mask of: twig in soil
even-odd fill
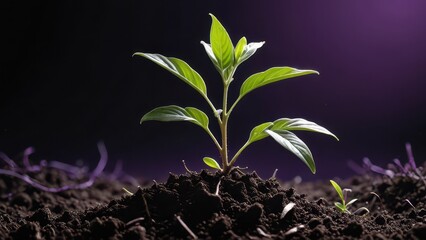
[[[135,219],[134,219],[126,223],[126,226],[129,226],[135,223],[142,221],[144,221],[144,217],[140,217]]]
[[[289,235],[295,233],[300,229],[302,229],[306,226],[302,225],[301,225],[294,227],[288,230],[284,235]]]
[[[150,212],[148,206],[146,199],[144,195],[142,195],[142,198],[145,206],[145,210],[149,219],[152,220]]]
[[[182,226],[188,233],[193,239],[198,239],[198,238],[192,231],[185,223],[181,218],[180,216],[176,215],[175,216],[178,221]]]
[[[129,190],[124,187],[122,189],[123,191],[131,196],[133,195],[133,193],[129,191]]]
[[[357,215],[364,216],[370,212],[369,209],[366,208],[366,207],[362,207],[353,212],[353,214]]]
[[[276,176],[278,169],[275,169],[272,175],[269,179],[271,180],[276,179]]]
[[[259,227],[255,229],[257,230],[257,232],[262,236],[268,238],[272,238],[272,235],[266,233]]]
[[[241,170],[246,170],[249,168],[247,167],[242,167],[236,166],[232,168],[230,172],[231,174],[234,170],[235,171],[241,174],[243,174],[245,173]]]
[[[220,179],[216,187],[215,195],[218,196],[219,196],[219,190],[221,181]]]
[[[416,209],[414,205],[413,205],[409,199],[405,199],[404,201],[408,203],[415,211]]]
[[[287,214],[287,213],[291,211],[295,205],[295,203],[291,202],[287,204],[284,208],[280,216],[280,219],[283,219]]]
[[[376,201],[376,199],[379,199],[380,207],[380,209],[384,209],[383,203],[380,197],[377,193],[373,192],[368,193],[371,195],[373,195],[372,201],[370,203],[368,209],[373,209],[373,207]]]
[[[185,160],[182,160],[183,165],[187,173],[191,175],[195,174],[196,173],[190,170],[189,169],[187,166],[185,162]]]

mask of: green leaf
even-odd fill
[[[220,67],[216,58],[213,52],[210,44],[206,43],[203,41],[201,41],[202,46],[203,45],[206,52],[208,56],[211,60],[215,67],[218,71],[221,71]]]
[[[344,202],[344,198],[342,190],[338,183],[332,180],[330,180],[330,182],[338,194],[340,198],[342,201],[343,202]]]
[[[156,108],[149,112],[145,114],[142,118],[140,122],[141,124],[146,121],[161,121],[165,122],[176,121],[186,121],[191,122],[202,127],[203,129],[208,130],[209,119],[205,113],[198,109],[192,107],[188,107],[184,108],[174,105],[164,106]]]
[[[343,212],[347,212],[347,210],[345,206],[341,203],[339,202],[335,202],[335,204],[334,202],[335,206]]]
[[[304,131],[308,131],[320,133],[328,135],[333,137],[338,140],[339,140],[336,136],[325,128],[313,122],[300,118],[288,119],[290,118],[282,118],[275,121],[273,126],[270,130],[282,130],[295,131],[299,130]]]
[[[150,60],[167,70],[179,78],[192,87],[205,97],[207,98],[207,91],[205,83],[201,76],[185,62],[177,58],[168,57],[158,54],[144,53],[138,52],[133,54],[133,56],[140,56]]]
[[[208,157],[204,157],[203,159],[204,163],[210,167],[215,169],[222,170],[219,164],[212,158]]]
[[[312,173],[316,172],[315,162],[314,162],[312,154],[307,145],[293,133],[285,130],[264,130],[269,135],[282,146],[290,151],[294,154],[306,164],[310,169]]]
[[[212,50],[216,59],[217,59],[218,65],[222,71],[233,65],[234,57],[234,51],[232,42],[226,30],[223,26],[213,14],[210,14],[212,21],[211,29],[210,34],[210,41]]]
[[[244,49],[241,56],[238,60],[238,62],[239,64],[243,62],[252,56],[257,50],[259,48],[263,46],[265,42],[263,41],[261,42],[256,42],[250,43],[244,47]]]
[[[301,70],[289,67],[275,67],[267,70],[263,72],[257,73],[251,76],[245,80],[241,87],[240,92],[240,99],[248,93],[259,87],[279,81],[309,74],[320,74],[316,71],[312,70]]]
[[[274,124],[271,122],[265,122],[267,123],[263,123],[253,128],[250,134],[250,136],[248,142],[251,143],[258,141],[269,136],[265,131],[267,129]]]
[[[239,62],[239,60],[247,44],[247,41],[245,37],[242,37],[238,42],[235,48],[235,58],[236,62]]]

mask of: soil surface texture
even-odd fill
[[[242,173],[236,172],[224,177],[217,173],[202,171],[198,173],[188,173],[180,175],[171,174],[166,182],[139,188],[102,176],[91,187],[80,190],[72,190],[56,193],[45,192],[34,188],[22,181],[12,177],[0,175],[0,239],[163,239],[357,239],[426,239],[426,183],[417,177],[401,175],[392,177],[365,174],[343,181],[337,180],[342,187],[347,187],[353,189],[349,197],[359,199],[348,209],[353,212],[362,207],[366,207],[371,212],[361,211],[355,214],[343,213],[334,206],[334,202],[340,200],[328,181],[313,183],[281,183],[275,179],[262,180],[256,173]],[[54,186],[61,185],[71,181],[59,171],[47,170],[33,177],[41,182]],[[123,191],[121,187],[125,187],[133,193]],[[424,168],[418,168],[425,175]]]

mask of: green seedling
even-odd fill
[[[352,190],[346,188],[342,190],[338,183],[332,180],[330,180],[330,182],[338,194],[340,198],[341,202],[336,202],[334,203],[337,208],[343,212],[348,213],[350,214],[351,212],[346,208],[350,205],[354,203],[358,199],[353,199],[348,202],[347,203],[347,198],[348,192],[351,192]]]
[[[348,197],[348,193],[353,191],[350,189],[346,188],[342,190],[340,186],[335,181],[331,180],[330,181],[330,182],[335,190],[338,194],[341,200],[341,202],[335,202],[335,206],[341,211],[345,213],[352,214],[352,212],[348,211],[348,206],[354,203],[358,199],[353,199],[348,202],[347,203]],[[353,212],[354,213],[353,214],[360,215],[365,215],[370,212],[366,207],[362,207]]]
[[[281,118],[272,122],[265,122],[253,128],[246,143],[230,158],[228,150],[228,124],[231,114],[239,102],[248,94],[254,90],[269,84],[291,78],[312,74],[319,74],[313,70],[302,70],[290,67],[274,67],[250,76],[242,83],[238,96],[233,103],[228,105],[228,91],[230,86],[234,81],[234,75],[238,67],[264,45],[264,42],[257,42],[247,43],[247,39],[243,36],[234,46],[226,30],[216,17],[211,14],[212,22],[210,33],[210,44],[200,41],[214,66],[220,75],[223,86],[223,100],[220,108],[216,107],[208,97],[206,84],[200,74],[182,60],[153,53],[136,52],[133,56],[141,56],[155,63],[168,71],[190,86],[204,98],[210,108],[220,127],[220,143],[209,127],[209,117],[202,111],[193,107],[182,107],[174,105],[158,107],[144,115],[140,122],[151,121],[151,120],[167,122],[172,121],[186,121],[200,126],[212,139],[220,154],[222,163],[220,164],[214,159],[210,157],[203,157],[204,163],[210,167],[219,170],[225,175],[236,169],[235,162],[244,150],[251,144],[270,136],[282,146],[290,151],[303,161],[314,174],[317,170],[311,152],[305,143],[295,135],[292,131],[308,131],[322,133],[337,138],[334,134],[313,122],[300,118]]]

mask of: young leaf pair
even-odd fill
[[[210,33],[210,44],[203,41],[201,42],[208,56],[221,77],[223,88],[223,99],[220,109],[213,104],[208,96],[206,84],[200,74],[182,60],[157,54],[137,52],[133,56],[140,56],[150,60],[173,74],[194,89],[204,98],[211,109],[219,125],[221,137],[219,142],[215,135],[209,130],[209,117],[202,111],[193,107],[182,107],[174,105],[158,107],[143,116],[140,122],[151,121],[186,121],[200,126],[211,138],[219,151],[222,161],[221,165],[211,157],[206,157],[202,159],[208,166],[221,171],[225,174],[229,174],[234,168],[235,162],[240,155],[250,144],[270,136],[282,146],[292,152],[307,165],[312,172],[316,173],[316,167],[311,152],[305,143],[295,135],[292,131],[308,131],[326,134],[338,139],[335,135],[326,129],[312,122],[299,118],[292,119],[283,118],[270,122],[263,123],[253,128],[246,143],[230,158],[228,151],[228,122],[231,114],[237,105],[247,94],[256,89],[266,85],[287,79],[310,74],[319,74],[313,70],[302,70],[290,67],[274,67],[250,76],[241,84],[239,95],[232,105],[228,105],[228,92],[238,66],[251,57],[259,48],[263,46],[264,42],[247,43],[246,37],[242,37],[234,47],[227,31],[214,15],[210,14],[212,22]]]
[[[352,190],[346,188],[342,190],[339,184],[336,182],[332,180],[330,180],[330,182],[337,193],[338,194],[341,201],[342,202],[336,202],[334,203],[337,208],[341,211],[345,213],[352,213],[348,210],[348,206],[354,203],[358,199],[353,199],[348,202],[347,203],[348,192],[352,192]]]

